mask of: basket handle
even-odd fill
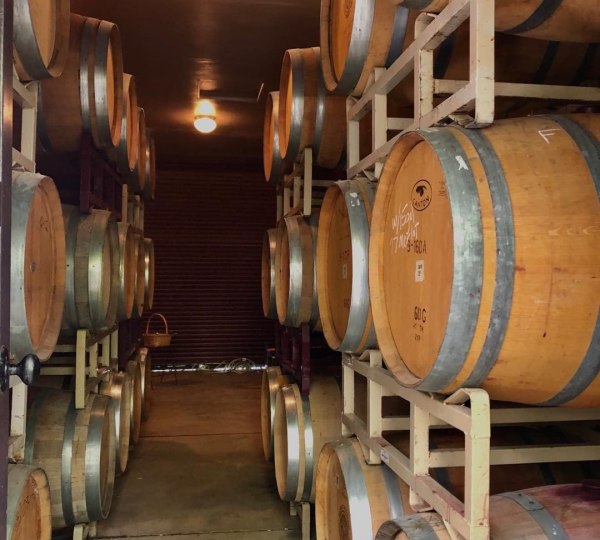
[[[168,328],[168,324],[166,318],[160,313],[153,313],[148,319],[146,327],[146,331],[147,335],[149,332],[149,326],[151,321],[153,317],[157,316],[161,318],[164,324],[165,328],[165,334],[169,334]]]

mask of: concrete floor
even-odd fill
[[[177,383],[173,375],[153,376],[152,403],[149,420],[143,425],[142,438],[132,454],[127,472],[117,480],[111,513],[107,520],[99,524],[98,535],[101,539],[172,540],[292,540],[300,538],[298,518],[289,517],[289,506],[277,497],[273,465],[265,462],[262,451],[260,427],[260,374],[205,374],[179,374]]]

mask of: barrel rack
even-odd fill
[[[366,461],[370,464],[384,463],[410,486],[410,503],[415,511],[435,510],[440,514],[455,533],[468,540],[486,540],[489,536],[488,510],[490,465],[600,460],[600,437],[595,432],[580,442],[561,445],[490,448],[491,425],[499,425],[596,421],[600,420],[600,409],[573,409],[553,407],[528,407],[516,405],[508,408],[492,408],[487,392],[482,389],[461,389],[448,397],[429,394],[401,386],[383,364],[381,351],[369,350],[359,356],[342,355],[343,379],[343,402],[342,427],[344,436],[356,435],[361,444]],[[465,467],[465,502],[459,500],[429,474],[432,467]],[[456,428],[465,434],[464,449],[430,449],[429,444],[429,430],[441,426]],[[354,415],[355,374],[367,378],[367,422]],[[410,415],[395,417],[382,417],[382,399],[386,396],[399,396],[410,404]],[[382,437],[383,431],[410,431],[410,452],[408,457]],[[585,430],[577,430],[581,436]]]
[[[379,178],[386,157],[404,131],[428,128],[449,117],[471,128],[490,126],[494,120],[494,104],[496,96],[533,98],[589,102],[600,102],[600,88],[535,84],[500,83],[495,81],[494,42],[495,0],[451,0],[446,8],[437,16],[422,14],[417,18],[414,41],[389,68],[376,68],[368,87],[360,98],[348,98],[347,105],[348,135],[347,143],[348,161],[348,178],[351,179],[364,172],[370,179]],[[434,77],[433,52],[442,42],[468,18],[470,26],[470,81],[438,79]],[[414,119],[390,118],[387,114],[387,94],[414,70],[415,76]],[[359,145],[359,120],[372,111],[372,152],[360,160]],[[448,96],[441,104],[434,106],[435,96]],[[388,131],[401,131],[388,140]]]
[[[12,169],[18,168],[31,172],[35,172],[37,115],[37,100],[39,83],[35,82],[25,85],[20,82],[14,70],[13,73],[13,99],[21,110],[21,116],[20,149],[12,147]],[[10,382],[11,394],[11,405],[10,428],[8,451],[8,457],[10,461],[22,461],[24,457],[25,440],[27,413],[27,400],[28,392],[27,387],[17,376],[11,376]]]

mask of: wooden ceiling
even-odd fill
[[[71,11],[111,21],[119,25],[123,46],[125,72],[135,74],[139,103],[145,109],[147,122],[156,137],[158,167],[183,167],[223,163],[241,164],[262,162],[262,128],[266,92],[278,90],[280,66],[284,51],[289,48],[317,46],[319,41],[319,0],[71,0]],[[201,81],[204,97],[216,96],[218,129],[210,135],[199,134],[193,127],[193,113],[198,81]],[[254,101],[262,83],[266,86],[258,104]]]

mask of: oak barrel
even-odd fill
[[[495,27],[497,31],[521,35],[534,38],[557,41],[595,43],[600,41],[600,10],[596,3],[585,0],[564,0],[539,2],[541,0],[495,0]],[[396,4],[408,8],[430,12],[438,13],[447,6],[449,0],[392,0]]]
[[[144,311],[145,272],[145,258],[144,239],[142,235],[136,233],[134,234],[133,249],[133,259],[135,263],[134,294],[134,299],[131,317],[134,318],[140,318]]]
[[[140,363],[137,359],[129,360],[126,367],[126,371],[129,375],[132,383],[131,402],[130,411],[131,415],[130,428],[131,426],[130,441],[135,444],[139,441],[141,429],[143,392],[142,385],[142,367]]]
[[[138,158],[131,175],[128,176],[127,181],[129,189],[134,193],[143,193],[147,175],[147,133],[145,117],[145,112],[143,108],[137,107],[138,115]]]
[[[266,182],[280,183],[283,173],[283,165],[280,151],[279,136],[279,123],[278,119],[279,111],[279,91],[275,92],[270,92],[267,97],[263,129],[263,165]]]
[[[375,67],[389,67],[413,41],[415,21],[419,13],[385,0],[323,0],[321,4],[321,58],[324,81],[328,90],[347,95],[361,96]],[[495,80],[505,82],[574,85],[597,85],[600,71],[600,53],[596,44],[572,43],[559,43],[552,41],[537,40],[497,33],[495,40]],[[469,80],[469,30],[467,21],[435,51],[434,77],[440,79]],[[412,104],[414,97],[413,73],[411,73],[391,92],[389,101],[399,105]],[[531,106],[539,107],[539,103]]]
[[[53,181],[48,177],[31,173],[12,171],[11,234],[11,280],[10,303],[11,308],[10,328],[11,350],[19,359],[25,355],[33,352],[42,360],[47,360],[53,351],[58,339],[63,311],[65,288],[65,236],[59,194]]]
[[[333,377],[321,377],[312,375],[309,396],[302,396],[296,383],[281,387],[276,397],[275,414],[273,423],[275,472],[278,491],[282,501],[315,502],[316,465],[321,448],[328,442],[339,439],[341,435],[341,420],[342,400],[339,385]]]
[[[337,182],[328,189],[322,204],[318,231],[317,260],[316,266],[319,295],[319,306],[324,335],[330,347],[339,351],[358,353],[368,348],[375,348],[377,343],[373,324],[369,299],[368,266],[369,232],[375,188],[372,183],[364,178]]]
[[[530,540],[562,539],[585,540],[600,537],[600,525],[597,517],[600,510],[600,485],[595,481],[575,484],[545,486],[491,496],[489,505],[490,540],[516,540],[526,538]],[[374,540],[413,540],[417,532],[421,538],[447,540],[455,539],[455,534],[449,532],[441,516],[433,511],[412,516],[398,518],[383,523]]]
[[[414,514],[408,502],[408,486],[386,464],[370,465],[366,463],[361,446],[356,437],[324,445],[318,462],[316,490],[316,524],[318,537],[334,540],[349,539],[372,540],[382,524],[387,520]],[[574,462],[506,465],[492,466],[490,470],[490,490],[491,494],[528,488],[540,485],[577,481],[597,476],[598,468],[596,463]],[[569,444],[569,439],[559,432],[543,430],[511,427],[496,429],[492,431],[492,446],[518,448],[523,446]],[[460,500],[464,500],[465,469],[460,467],[431,469],[430,476]],[[464,449],[464,436],[454,430],[430,431],[429,447],[433,449]],[[386,439],[408,456],[410,436],[408,432],[389,434]]]
[[[291,216],[281,220],[277,228],[275,283],[275,292],[277,315],[280,323],[286,326],[298,327],[304,323],[309,323],[313,318],[317,298],[315,294],[314,277],[314,258],[313,229],[308,220],[301,216]]]
[[[50,540],[52,532],[50,491],[46,474],[42,469],[23,465],[17,465],[9,464],[7,489],[8,493],[7,520],[7,540]]]
[[[46,389],[41,389],[28,412],[25,463],[43,468],[47,474],[50,488],[52,508],[52,528],[56,529],[79,523],[93,522],[107,517],[111,506],[115,472],[115,419],[110,397],[91,393],[84,409],[76,410],[72,393]]]
[[[261,394],[261,428],[263,449],[266,461],[273,461],[274,434],[273,425],[275,413],[276,396],[280,388],[290,382],[287,375],[283,374],[280,367],[276,366],[271,366],[266,368],[262,375]]]
[[[132,386],[132,380],[129,374],[125,372],[111,372],[107,381],[100,384],[100,393],[111,398],[115,419],[115,448],[116,470],[117,474],[125,472],[128,464],[129,446],[131,426]]]
[[[283,60],[280,79],[278,124],[279,134],[279,145],[281,156],[284,161],[285,172],[289,172],[295,160],[301,157],[303,150],[308,147],[313,147],[315,164],[323,167],[334,168],[340,163],[346,142],[346,118],[345,99],[327,91],[322,77],[320,51],[318,47],[302,49],[290,49],[285,52]]]
[[[116,320],[119,292],[119,276],[120,254],[117,224],[110,212],[102,210],[92,210],[90,214],[81,214],[78,208],[64,205],[63,209],[65,222],[67,263],[67,277],[63,326],[65,330],[75,330],[81,328],[92,330],[98,330],[112,326]]]
[[[400,138],[387,159],[379,184],[372,217],[369,259],[370,296],[378,343],[387,365],[403,385],[426,391],[449,393],[460,387],[483,387],[492,399],[542,405],[588,407],[600,406],[600,325],[599,312],[600,282],[597,278],[600,265],[600,180],[600,116],[583,115],[535,117],[501,121],[484,130],[465,130],[457,127],[437,128],[412,132]]]
[[[155,145],[154,137],[147,131],[146,138],[146,178],[143,193],[144,200],[151,201],[155,199],[156,179],[156,168]]]
[[[118,27],[110,22],[71,14],[69,51],[65,69],[59,78],[42,80],[40,88],[38,119],[38,128],[41,145],[49,153],[77,152],[80,148],[83,133],[90,134],[95,146],[101,150],[109,150],[119,145],[123,111],[123,75],[121,41]]]
[[[135,242],[134,235],[132,228],[128,223],[120,222],[118,224],[119,254],[118,304],[117,309],[117,318],[119,321],[129,319],[132,313],[135,294],[136,264],[134,242]]]
[[[153,305],[154,301],[155,273],[155,256],[153,240],[149,238],[143,238],[144,252],[144,309],[151,309]]]
[[[13,23],[14,30],[13,43],[15,67],[19,79],[24,82],[49,78],[59,77],[62,73],[65,66],[69,49],[70,15],[70,0],[15,0],[13,7],[14,16]]]
[[[275,295],[276,255],[277,233],[277,229],[268,229],[263,236],[261,270],[261,281],[262,303],[263,313],[266,318],[277,319],[277,315]]]
[[[134,171],[139,155],[139,110],[137,96],[135,77],[130,74],[123,74],[123,109],[120,140],[114,152],[115,159],[117,166],[119,172],[127,177]]]

